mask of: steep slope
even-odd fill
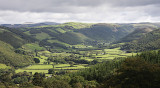
[[[100,44],[111,43],[116,41],[123,42],[127,42],[136,41],[140,38],[142,37],[149,32],[151,32],[154,28],[158,28],[160,25],[159,23],[134,23],[130,24],[130,23],[125,24],[101,23],[85,23],[73,22],[69,22],[67,23],[56,25],[47,25],[43,24],[39,26],[29,27],[22,28],[16,29],[7,28],[7,30],[6,31],[1,33],[0,40],[1,40],[10,44],[16,48],[20,47],[25,44],[28,43],[32,43],[37,42],[40,46],[45,47],[58,48],[62,48],[67,49],[69,46],[70,48],[74,45],[79,45],[77,44],[84,45],[96,45]],[[51,23],[45,23],[48,24],[53,24]],[[9,41],[9,40],[13,40],[14,41]],[[6,39],[4,38],[5,36],[6,38]],[[15,41],[17,42],[12,42]]]
[[[154,30],[154,28],[151,28],[147,27],[145,28],[136,28],[135,31],[134,31],[121,39],[120,40],[119,42],[118,40],[119,43],[124,42],[129,42],[140,39],[142,37],[146,34]]]
[[[5,27],[0,27],[0,40],[5,42],[11,45],[15,48],[19,48],[20,47],[24,44],[27,43],[34,42],[37,40],[32,37],[25,34],[21,31],[17,29],[13,29]]]
[[[102,23],[104,24],[100,23],[102,24],[97,24],[93,25],[89,28],[84,28],[80,30],[76,30],[75,32],[77,32],[81,33],[90,38],[96,41],[101,42],[112,42],[117,40],[125,36],[129,33],[133,31],[133,29],[132,25],[126,25],[110,24],[106,24]]]
[[[70,44],[69,45],[83,44],[92,45],[96,45],[99,43],[109,43],[117,40],[125,36],[133,31],[134,31],[134,29],[132,25],[128,24],[106,24],[102,23],[98,24],[92,23],[84,23],[68,22],[70,23],[66,23],[58,25],[53,25],[45,26],[47,25],[35,27],[29,28],[24,28],[22,29],[24,32],[25,33],[36,38],[40,41],[40,45],[42,46],[61,47],[65,47],[63,48],[69,47],[64,45]],[[55,41],[59,41],[58,42],[54,42]],[[52,42],[50,41],[54,41]]]
[[[148,33],[144,36],[139,39],[129,43],[127,43],[120,48],[124,50],[138,51],[153,50],[160,49],[160,29],[157,29],[153,31]]]
[[[14,52],[14,48],[10,45],[2,41],[0,41],[0,63],[1,63],[12,66],[17,67],[21,67],[31,64],[33,61],[30,57],[23,55],[18,54]]]

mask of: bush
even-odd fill
[[[40,60],[38,58],[34,58],[35,63],[40,63]]]
[[[53,74],[54,73],[54,69],[49,69],[48,72],[48,74]]]

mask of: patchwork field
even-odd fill
[[[23,49],[27,51],[35,51],[35,49],[38,50],[45,50],[45,48],[44,47],[40,47],[38,44],[32,43],[30,44],[26,44],[22,46]]]
[[[34,75],[35,72],[46,73],[47,74],[48,73],[48,69],[54,68],[53,67],[53,65],[52,64],[48,65],[43,65],[37,64],[39,65],[33,65],[20,69],[16,70],[16,73],[21,72],[27,71],[28,72],[32,72]],[[73,65],[73,67],[70,66],[70,64],[58,64],[54,65],[54,67],[55,71],[64,70],[77,70],[87,68],[87,66],[86,68],[87,64]]]
[[[49,69],[52,69],[54,67],[54,69],[56,72],[62,70],[72,71],[76,71],[81,69],[88,68],[88,64],[80,64],[71,66],[70,64],[55,64],[56,63],[51,62],[50,64],[44,64],[45,61],[46,63],[49,56],[55,57],[59,56],[57,57],[66,57],[72,55],[72,53],[68,53],[64,52],[60,53],[52,53],[46,50],[44,51],[40,51],[38,52],[39,56],[40,57],[36,57],[34,58],[39,58],[40,62],[39,64],[30,65],[30,66],[24,68],[18,69],[17,68],[16,73],[21,72],[27,71],[28,72],[32,72],[33,75],[36,72],[43,73],[47,74]],[[100,50],[84,51],[80,51],[80,53],[85,54],[92,55],[90,56],[85,56],[77,54],[75,54],[73,55],[80,56],[82,57],[79,59],[82,59],[90,61],[90,62],[94,60],[98,60],[99,62],[103,62],[102,61],[110,59],[110,60],[116,58],[121,57],[125,57],[134,55],[137,53],[127,53],[124,51],[120,50],[120,48],[116,48],[112,49],[108,49]],[[53,63],[54,65],[53,67]]]
[[[114,59],[114,58],[123,57],[132,56],[133,54],[133,56],[137,54],[135,53],[127,53],[124,51],[120,50],[120,48],[113,48],[115,49],[111,49],[97,50],[92,51],[94,52],[91,56],[92,57],[83,57],[80,59],[84,59],[89,61],[93,61],[94,59],[101,60]],[[99,52],[96,54],[95,53],[95,52]]]

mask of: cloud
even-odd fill
[[[160,0],[109,0],[0,0],[0,23],[14,23],[35,22],[49,21],[58,22],[67,22],[71,21],[88,22],[107,22],[111,23],[132,22],[143,22],[147,21],[151,22],[155,22],[159,21],[160,15],[159,9],[160,4]]]
[[[129,6],[127,7],[140,6],[153,5],[159,5],[160,4],[160,0],[111,0],[111,3],[110,1],[111,5],[116,6],[122,7]]]
[[[88,7],[93,8],[98,7],[102,5],[110,6],[115,7],[122,7],[129,6],[127,7],[133,6],[137,6],[152,5],[156,5],[160,4],[160,0],[0,0],[0,10],[10,10],[19,11],[24,12],[22,11],[39,12],[77,12],[81,10],[81,9],[84,10],[83,8],[86,7],[86,8]]]
[[[23,12],[23,11],[38,12],[73,12],[77,10],[78,12],[79,10],[79,8],[86,7],[93,7],[98,6],[102,4],[103,4],[103,0],[0,0],[1,4],[0,2],[0,10],[11,10]]]

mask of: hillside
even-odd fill
[[[154,30],[156,28],[145,27],[147,28],[136,28],[135,31],[134,31],[121,39],[118,41],[119,43],[124,42],[129,42],[140,39],[140,38],[144,36],[148,33]]]
[[[159,45],[160,41],[160,29],[157,29],[153,31],[148,33],[142,37],[137,40],[136,40],[132,42],[127,43],[121,47],[121,49],[125,50],[129,50],[133,51],[131,50],[135,51],[139,51],[152,50],[160,49],[160,43]]]
[[[46,24],[37,25],[30,27],[29,26],[25,27],[18,28],[14,29],[13,28],[1,27],[2,31],[1,29],[0,41],[1,40],[7,43],[8,43],[14,47],[14,48],[18,48],[28,43],[33,43],[38,42],[36,43],[43,47],[49,47],[53,49],[58,49],[56,48],[65,49],[72,48],[77,45],[94,46],[101,44],[116,42],[118,41],[118,43],[128,42],[135,41],[142,37],[146,34],[159,27],[160,26],[159,23],[135,23],[129,24],[131,23],[125,24],[118,24],[114,23],[110,24],[104,23],[87,23],[71,22],[60,24],[56,24],[48,22],[42,22]]]
[[[31,57],[27,55],[26,55],[24,51],[15,51],[20,49],[17,48],[21,48],[24,44],[34,42],[37,40],[33,38],[32,37],[25,34],[20,30],[18,29],[14,29],[6,27],[0,27],[0,63],[2,63],[9,66],[20,67],[26,66],[27,65],[31,65],[29,64],[33,63],[33,61]],[[16,52],[18,53],[15,53]]]
[[[108,24],[102,23],[98,24],[92,23],[84,23],[68,22],[70,23],[66,23],[57,25],[48,25],[26,28],[21,28],[21,31],[22,29],[24,33],[35,38],[41,42],[39,44],[42,46],[48,46],[54,48],[61,48],[65,49],[74,45],[79,45],[77,44],[84,45],[93,45],[91,46],[97,45],[100,43],[109,43],[118,40],[123,37],[132,32],[133,30],[134,32],[134,28],[133,26],[128,24],[129,25],[123,24]]]
[[[28,43],[34,42],[37,40],[32,37],[25,34],[20,30],[19,29],[15,29],[4,27],[0,27],[0,40],[5,42],[11,45],[15,48],[18,48],[22,46],[23,44]]]
[[[106,43],[112,42],[118,40],[123,37],[132,32],[134,29],[132,25],[126,25],[110,24],[109,24],[102,23],[93,25],[89,28],[85,28],[78,30],[74,31],[77,32],[81,33],[90,38],[94,40],[94,41],[101,42],[108,42]]]
[[[34,61],[28,56],[19,54],[14,52],[14,48],[10,45],[4,42],[0,41],[0,63],[1,63],[11,66],[18,67],[22,67],[30,64]]]

